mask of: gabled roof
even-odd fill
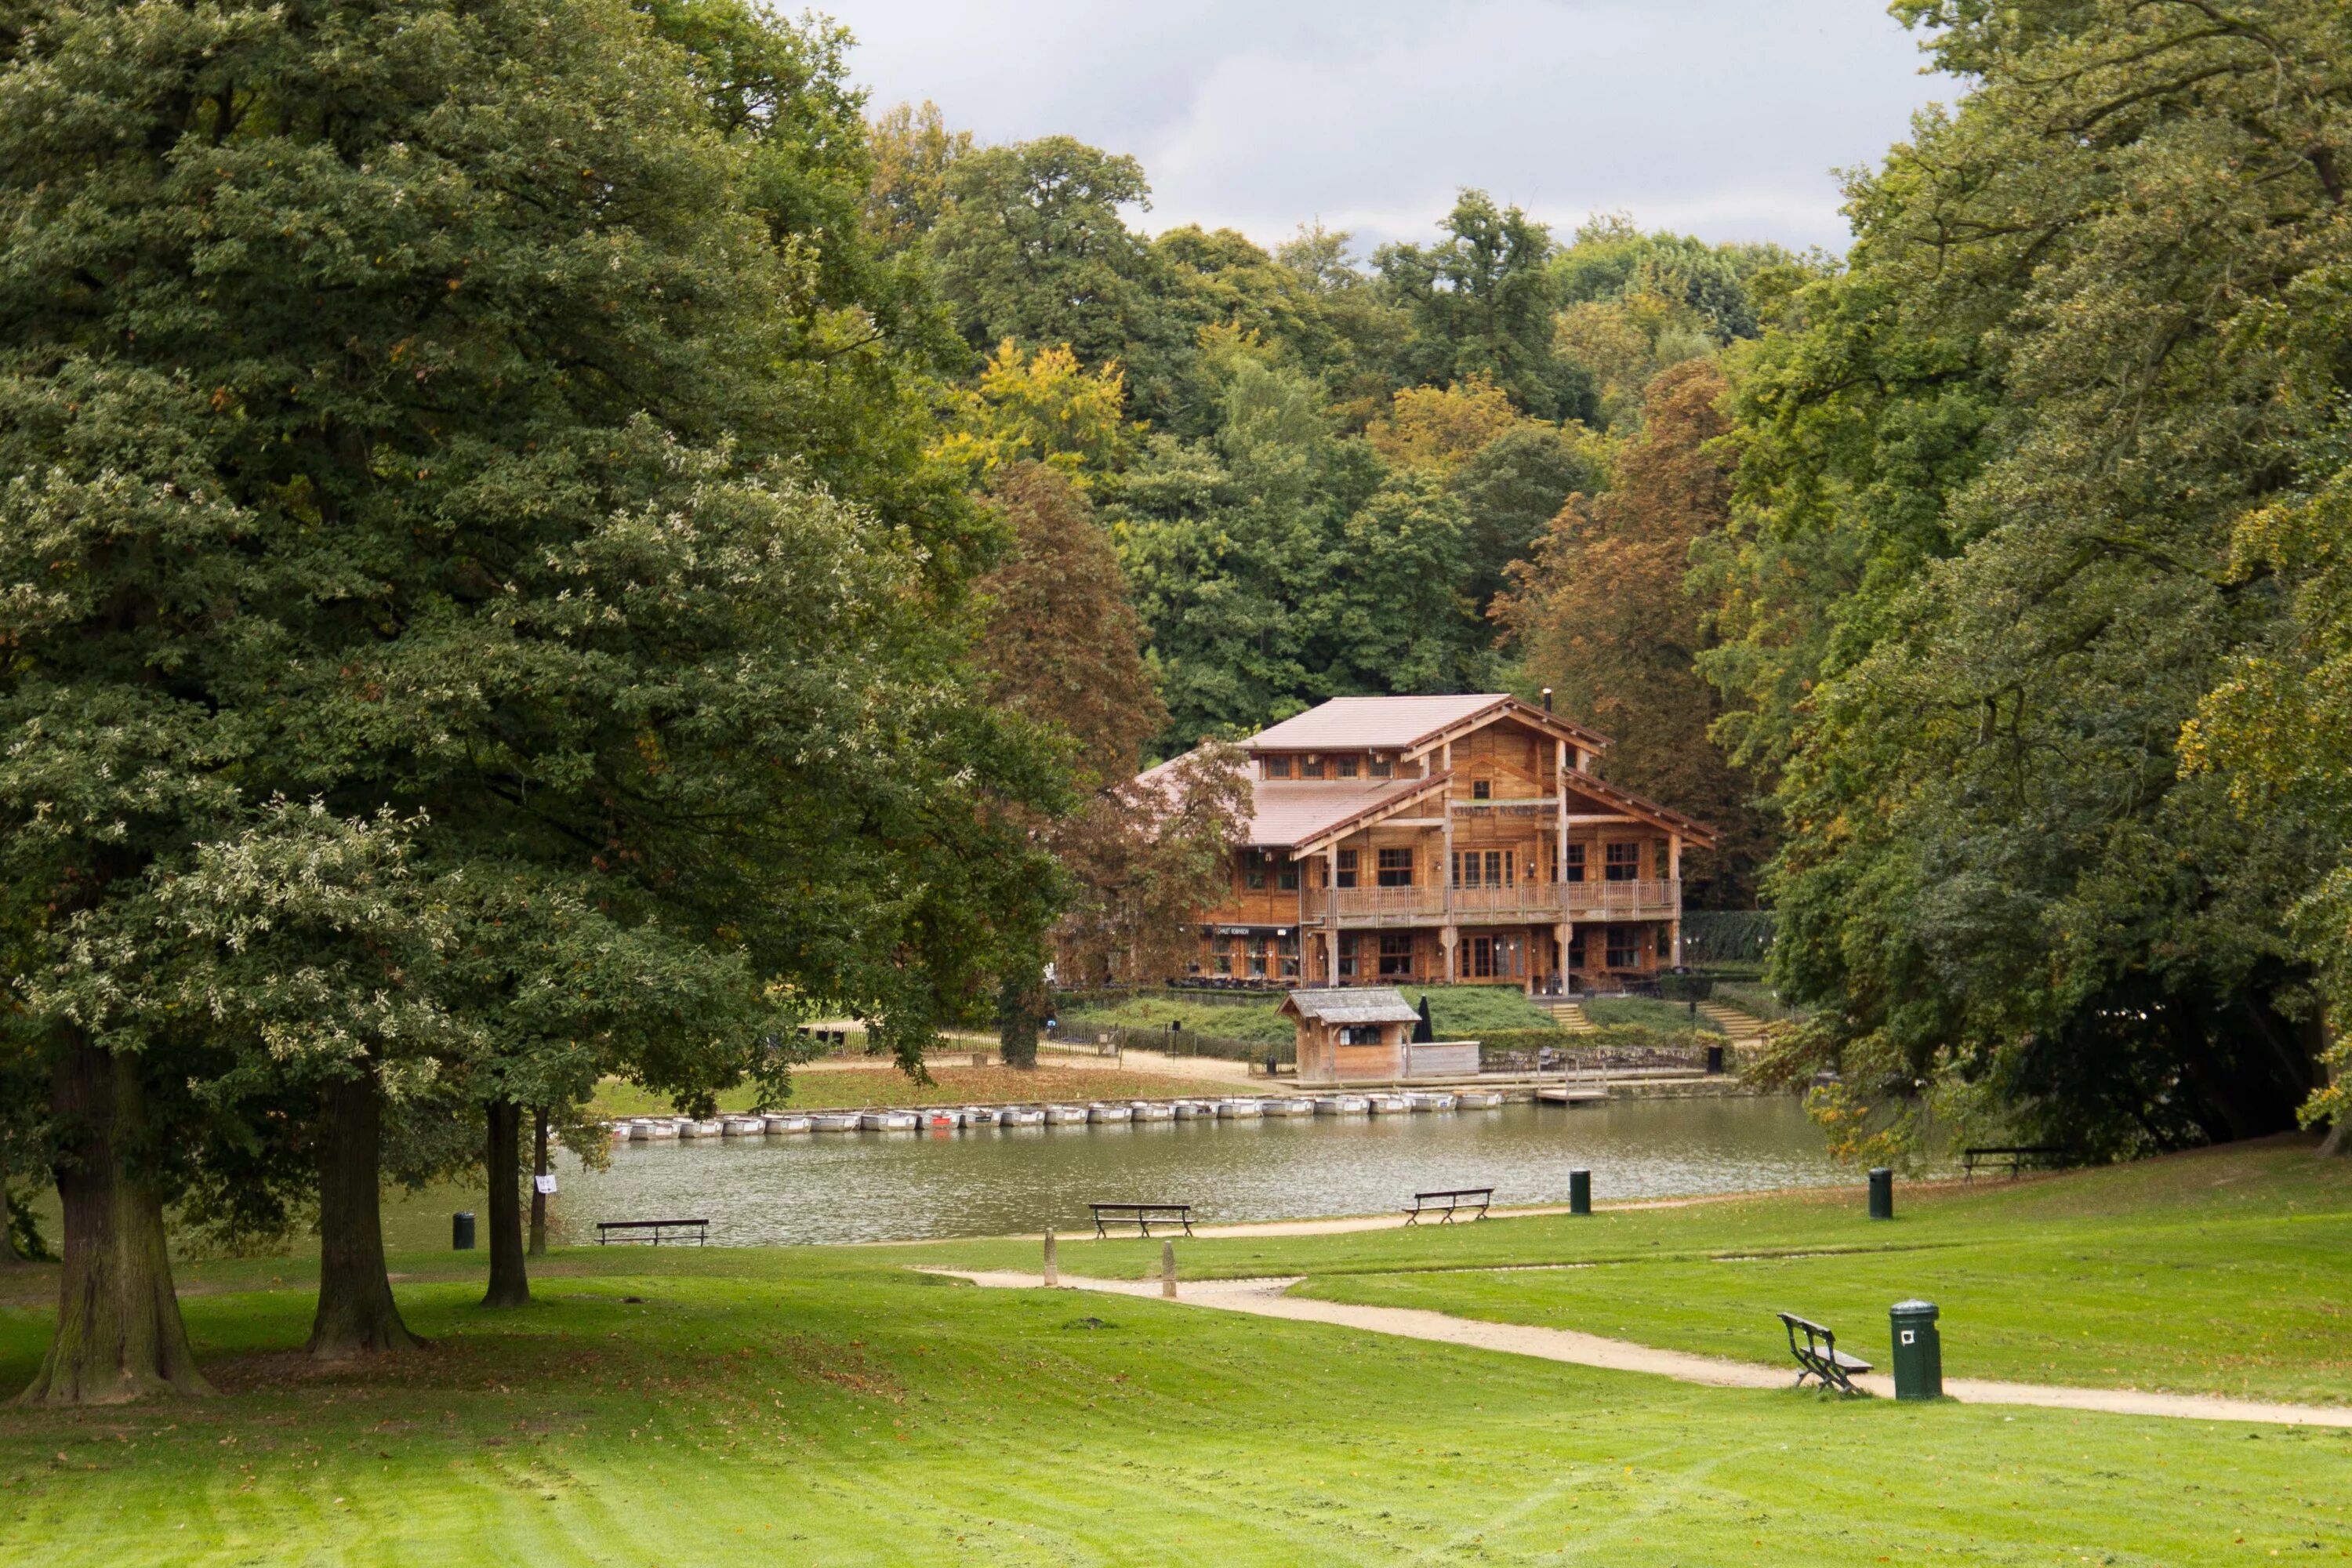
[[[1399,781],[1402,787],[1388,789],[1374,798],[1364,800],[1356,809],[1334,816],[1314,827],[1311,832],[1291,841],[1296,853],[1305,854],[1347,834],[1367,827],[1407,809],[1428,795],[1446,790],[1454,775],[1451,771],[1441,771],[1423,778]]]
[[[1250,752],[1369,750],[1416,753],[1507,715],[1570,739],[1589,751],[1606,747],[1607,736],[1502,693],[1336,698],[1260,731],[1240,742]]]
[[[1615,806],[1623,812],[1687,838],[1698,847],[1715,848],[1721,839],[1718,832],[1702,822],[1621,788],[1573,766],[1566,771],[1565,780],[1568,789]]]
[[[1354,1025],[1418,1022],[1421,1015],[1394,988],[1339,988],[1335,989],[1297,989],[1288,993],[1279,1011],[1326,1024]]]

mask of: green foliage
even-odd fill
[[[1680,923],[1685,960],[1696,968],[1726,963],[1752,964],[1759,963],[1769,953],[1776,930],[1775,917],[1769,910],[1685,910]]]
[[[1980,76],[1969,98],[1852,188],[1861,237],[1849,277],[1811,286],[1793,302],[1799,327],[1742,359],[1738,537],[1697,579],[1726,607],[1709,669],[1744,710],[1724,726],[1746,759],[1776,768],[1790,837],[1768,895],[1780,915],[1774,983],[1813,1015],[1796,1040],[1843,1072],[1843,1114],[1915,1124],[1923,1085],[1947,1110],[2012,1136],[2098,1153],[2247,1136],[2287,1126],[2317,1078],[2310,962],[2282,914],[2314,878],[2327,832],[2296,803],[2242,817],[2220,779],[2181,775],[2177,737],[2240,651],[2272,641],[2280,601],[2229,580],[2232,524],[2290,481],[2279,453],[2326,407],[2311,392],[2341,378],[2341,335],[2282,330],[2282,309],[2342,264],[2329,145],[2347,124],[2341,9],[2294,4],[2222,24],[2200,8],[2099,4],[2032,13],[1940,7],[1941,47]]]
[[[1399,377],[1409,384],[1443,385],[1484,376],[1505,389],[1518,406],[1539,420],[1587,419],[1594,413],[1592,384],[1586,372],[1558,358],[1551,346],[1554,290],[1547,265],[1556,249],[1549,231],[1517,207],[1498,208],[1485,192],[1465,190],[1444,222],[1446,237],[1429,247],[1400,243],[1383,247],[1374,257],[1383,292],[1405,311],[1411,325],[1398,358]]]
[[[865,170],[835,33],[795,30],[739,5],[560,5],[323,7],[297,26],[257,7],[157,16],[69,6],[0,46],[0,311],[8,372],[0,387],[0,573],[11,661],[0,686],[0,839],[12,931],[33,931],[46,954],[11,1030],[148,1054],[163,1090],[362,1070],[401,1093],[438,1077],[478,1098],[578,1090],[615,1062],[689,1096],[779,1064],[759,1044],[769,1020],[811,992],[859,1007],[909,1059],[997,946],[1043,923],[1047,887],[1037,856],[990,814],[991,798],[1056,799],[1036,748],[980,702],[950,615],[958,554],[989,531],[920,465],[920,311],[856,247]]]

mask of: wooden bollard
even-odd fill
[[[1174,1300],[1177,1296],[1177,1270],[1172,1240],[1164,1240],[1160,1263],[1161,1287],[1160,1294],[1164,1299]]]
[[[1058,1286],[1058,1273],[1055,1234],[1054,1228],[1050,1226],[1045,1228],[1044,1241],[1043,1284],[1050,1288]]]

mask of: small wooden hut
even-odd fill
[[[1421,1015],[1395,988],[1350,988],[1291,990],[1279,1010],[1296,1021],[1297,1076],[1302,1083],[1396,1080],[1408,1076],[1409,1041]]]

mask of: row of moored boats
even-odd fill
[[[829,1132],[947,1131],[960,1129],[1333,1116],[1380,1116],[1498,1107],[1504,1100],[1499,1091],[1342,1094],[1317,1097],[1241,1097],[1219,1100],[1100,1101],[1080,1104],[946,1107],[725,1115],[718,1118],[639,1117],[609,1123],[614,1142],[760,1136]]]

